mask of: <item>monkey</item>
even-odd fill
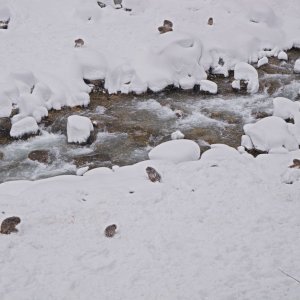
[[[173,24],[172,22],[168,20],[164,20],[163,25],[163,26],[158,27],[158,30],[160,33],[161,34],[171,31],[173,31]]]
[[[147,175],[148,173],[148,178],[149,178],[151,182],[161,182],[161,176],[155,169],[151,167],[147,167],[146,169]]]
[[[293,161],[293,165],[289,166],[289,168],[295,168],[300,169],[300,159],[294,159]]]
[[[18,217],[12,216],[14,217],[11,217],[4,219],[1,225],[1,228],[0,233],[3,234],[9,234],[13,232],[17,232],[19,231],[15,228],[21,221],[22,220]]]
[[[208,24],[207,22],[208,25],[213,25],[213,18],[211,16],[208,20]]]
[[[76,39],[75,42],[75,47],[82,47],[84,45],[84,41],[83,40],[79,38],[80,39]]]
[[[105,236],[110,238],[114,236],[116,232],[117,226],[118,225],[113,224],[108,226],[107,226],[105,230]]]

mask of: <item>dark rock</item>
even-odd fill
[[[10,118],[0,118],[0,144],[5,144],[12,140],[10,136],[11,124]]]
[[[4,157],[4,154],[0,151],[0,159],[1,161]]]
[[[34,150],[28,154],[28,158],[33,161],[37,161],[41,163],[48,164],[54,161],[54,156],[47,150]]]
[[[6,19],[8,20],[0,20],[0,29],[8,29],[8,26],[10,19]]]
[[[114,236],[116,232],[117,226],[118,225],[113,224],[108,226],[107,226],[105,230],[105,236],[110,238]]]
[[[97,1],[97,3],[101,8],[105,8],[106,6],[106,4],[100,1]]]

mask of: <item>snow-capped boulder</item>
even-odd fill
[[[12,125],[10,133],[10,136],[14,138],[21,138],[25,136],[28,136],[37,134],[39,130],[36,120],[32,117],[29,116],[17,121]]]
[[[247,135],[243,135],[241,139],[241,146],[242,146],[246,149],[251,150],[253,149],[253,145],[251,140],[249,136]]]
[[[255,149],[268,152],[273,149],[283,147],[290,151],[296,150],[299,148],[298,143],[294,136],[293,136],[289,130],[288,125],[284,120],[278,117],[272,116],[260,120],[254,124],[246,124],[244,127],[244,131],[246,135],[250,138],[253,145]]]
[[[189,140],[185,140],[181,139],[182,140],[174,140],[163,143],[157,146],[149,152],[149,158],[152,160],[161,160],[170,161],[176,163],[187,161],[194,161],[200,159],[200,148],[198,144],[193,141]]]
[[[300,73],[300,58],[298,59],[297,59],[294,65],[294,72],[296,73]]]
[[[273,99],[273,104],[274,108],[273,112],[273,116],[276,116],[281,118],[284,119],[294,118],[294,114],[300,110],[300,103],[298,102],[292,101],[286,98],[282,97],[278,97]]]
[[[184,134],[180,131],[178,130],[176,131],[171,134],[171,139],[173,140],[182,139],[184,138]]]
[[[267,57],[266,56],[258,60],[257,66],[258,68],[266,64],[268,64],[268,62],[269,62]]]
[[[252,66],[248,63],[240,62],[235,65],[234,72],[234,77],[236,81],[238,81],[243,80],[247,82],[247,92],[251,93],[255,93],[258,91],[259,87],[259,83],[257,70]],[[233,89],[234,88],[238,88],[238,83],[234,81],[232,84]]]
[[[87,143],[89,138],[90,138],[91,133],[94,129],[93,125],[90,119],[86,117],[82,116],[73,115],[68,117],[67,126],[67,131],[68,143],[76,143],[83,144]]]
[[[286,52],[282,51],[280,51],[278,55],[278,59],[283,60],[288,60],[288,56]]]
[[[208,80],[201,80],[200,83],[200,91],[208,92],[208,93],[212,94],[216,94],[218,90],[218,87],[216,83],[212,81]]]

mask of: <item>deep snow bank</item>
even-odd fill
[[[164,161],[145,161],[132,166],[110,169],[102,168],[89,171],[83,176],[62,176],[34,182],[27,181],[9,182],[0,185],[1,221],[6,217],[16,215],[22,218],[18,234],[1,235],[0,252],[1,265],[0,272],[0,298],[4,300],[48,299],[98,299],[100,294],[102,299],[262,299],[266,298],[295,300],[299,297],[298,283],[283,274],[281,270],[297,278],[300,272],[299,203],[300,180],[288,185],[283,182],[291,169],[287,168],[294,158],[300,158],[299,150],[285,155],[262,155],[255,159],[247,154],[239,154],[235,149],[222,145],[213,145],[212,149],[204,153],[200,160],[178,164]],[[163,177],[162,183],[153,183],[148,180],[145,170],[148,165],[156,168]],[[105,238],[103,231],[106,226],[115,222],[118,226],[117,235],[112,239]],[[300,170],[292,169],[299,174]]]
[[[184,89],[191,88],[206,79],[205,70],[211,68],[212,72],[225,75],[240,62],[253,62],[265,57],[282,55],[281,50],[300,45],[299,40],[300,29],[298,25],[299,5],[298,0],[290,0],[288,6],[281,0],[257,1],[257,5],[243,0],[222,2],[190,0],[191,1],[124,0],[124,6],[133,10],[114,9],[111,0],[104,1],[107,5],[103,9],[93,0],[80,1],[66,0],[47,3],[35,0],[2,0],[0,4],[0,12],[10,19],[8,30],[1,31],[1,44],[4,50],[0,55],[1,70],[0,79],[0,116],[9,116],[13,102],[20,106],[19,120],[27,116],[32,116],[39,122],[49,108],[59,109],[63,106],[88,105],[90,88],[83,82],[83,78],[92,79],[105,79],[105,86],[109,92],[145,92],[148,88],[156,91],[172,84]],[[159,35],[157,28],[165,18],[174,22],[174,31]],[[74,41],[81,37],[85,43],[82,48],[74,48]],[[214,23],[211,27],[207,23],[208,17],[213,17]],[[254,93],[258,86],[254,84],[249,90]],[[210,86],[208,91],[216,92],[216,86]],[[203,82],[202,89],[208,89]]]

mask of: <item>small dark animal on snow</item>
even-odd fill
[[[151,182],[161,182],[161,176],[155,169],[151,167],[147,167],[146,169],[147,175],[148,173],[148,178],[149,178]]]
[[[289,168],[296,168],[300,169],[300,159],[294,159],[293,161],[293,165],[289,166]]]
[[[79,38],[80,39],[76,39],[75,42],[75,47],[82,47],[84,45],[84,41],[83,40]]]
[[[18,217],[12,216],[14,217],[11,217],[4,219],[1,225],[1,228],[0,233],[3,234],[9,234],[13,232],[17,232],[19,231],[15,228],[21,221],[22,220]]]
[[[114,236],[116,232],[117,226],[118,225],[113,224],[108,226],[107,226],[105,230],[105,236],[110,238]]]

